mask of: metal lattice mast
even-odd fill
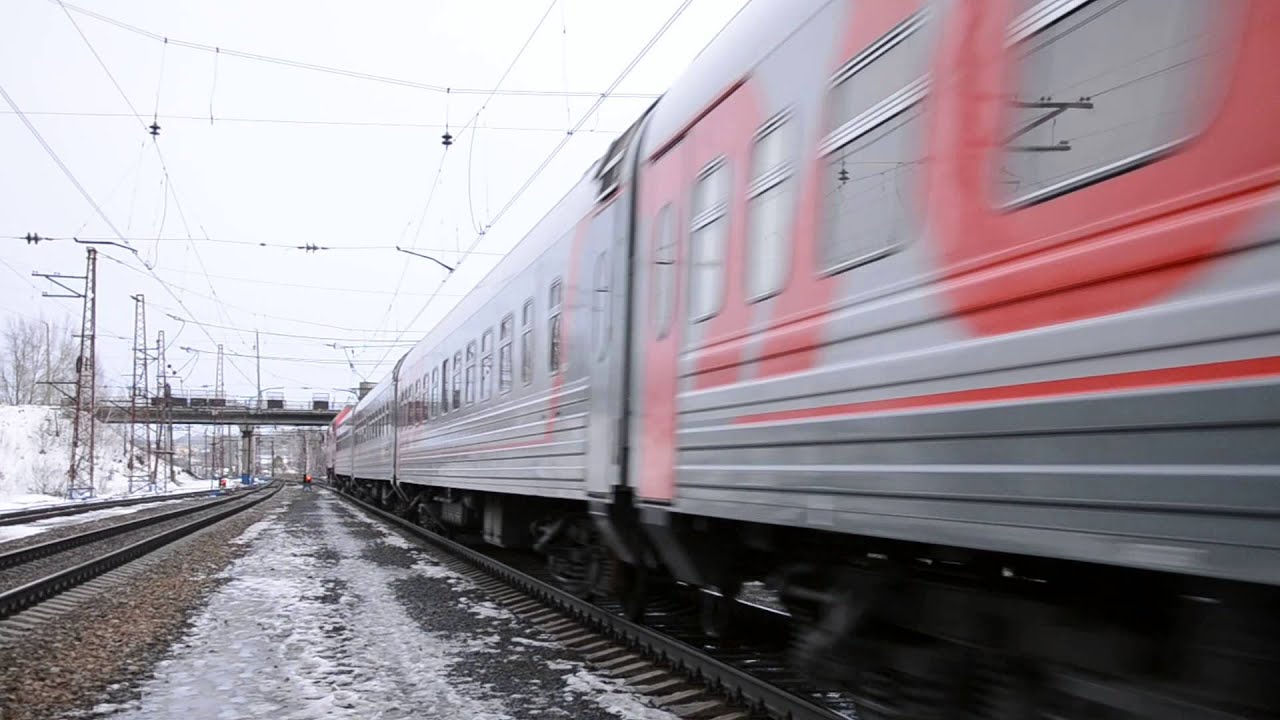
[[[96,368],[95,356],[96,338],[96,250],[90,247],[87,252],[87,265],[83,296],[82,323],[79,335],[80,349],[76,362],[75,406],[68,478],[68,498],[91,497],[95,494],[94,471],[95,446]]]
[[[225,398],[224,354],[223,345],[218,344],[217,349],[217,359],[215,371],[214,406],[221,407]],[[221,476],[226,465],[226,445],[224,435],[224,428],[220,425],[215,425],[215,443],[217,468],[216,475]]]
[[[149,481],[149,474],[147,470],[151,455],[151,443],[150,424],[146,422],[141,423],[144,436],[142,461],[143,465],[139,468],[137,456],[139,452],[138,435],[138,411],[140,403],[145,406],[149,393],[147,338],[145,316],[145,299],[143,294],[131,296],[135,303],[132,377],[130,389],[130,417],[127,444],[128,491],[131,495],[136,489],[148,487]]]
[[[166,372],[167,368],[165,356],[165,334],[162,329],[157,336],[156,356],[157,368],[157,395],[160,405],[160,419],[157,436],[156,465],[158,466],[161,457],[165,458],[169,465],[167,475],[162,476],[158,471],[155,475],[157,480],[165,479],[163,487],[166,491],[169,483],[174,479],[174,447],[171,405],[171,391]]]

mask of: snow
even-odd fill
[[[6,542],[39,534],[55,528],[76,525],[108,517],[134,513],[142,510],[159,506],[165,503],[161,502],[106,508],[72,515],[43,519],[20,525],[0,526],[0,543]]]
[[[20,405],[16,406],[0,406],[0,512],[62,502],[83,502],[67,500],[65,496],[67,470],[69,465],[72,425],[69,410],[51,406]],[[98,499],[127,496],[129,487],[126,451],[126,426],[98,423],[96,427],[95,456],[95,494]],[[179,469],[168,489],[170,493],[207,489],[209,484]],[[162,459],[161,466],[167,476],[168,462]]]
[[[648,705],[638,696],[623,688],[622,681],[596,675],[584,669],[579,669],[574,673],[565,676],[566,686],[565,699],[570,700],[573,694],[579,694],[587,698],[611,714],[631,720],[677,720],[677,716],[669,712]]]
[[[278,720],[308,720],[330,717],[401,719],[423,717],[493,720],[513,718],[500,699],[485,696],[484,689],[448,678],[449,669],[467,655],[496,651],[497,635],[462,638],[419,631],[395,595],[393,584],[414,571],[366,562],[360,557],[365,542],[343,526],[333,508],[323,515],[325,541],[342,556],[337,565],[309,551],[279,518],[268,518],[246,531],[253,539],[247,553],[221,574],[227,579],[194,620],[190,630],[141,686],[139,700],[115,706],[100,705],[95,712],[119,719],[194,717],[227,719],[269,717]],[[331,592],[344,585],[347,591]]]

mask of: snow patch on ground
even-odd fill
[[[0,406],[0,456],[3,460],[0,470],[0,511],[66,501],[66,476],[69,465],[72,424],[69,410],[52,406],[21,405],[17,406]],[[129,486],[125,426],[98,423],[96,427],[95,456],[95,493],[98,499],[128,495]],[[201,489],[208,483],[179,470],[175,482],[169,485],[169,492],[183,492]],[[161,458],[162,471],[167,478],[169,464]],[[138,462],[144,461],[139,452]]]
[[[508,620],[514,619],[514,615],[506,609],[502,608],[491,602],[486,600],[476,600],[465,597],[460,597],[459,602],[462,607],[478,617],[491,619]]]
[[[340,559],[314,553],[315,548],[277,518],[265,522],[248,552],[222,573],[228,579],[196,617],[188,634],[156,668],[154,677],[141,686],[141,700],[113,709],[115,718],[158,720],[185,716],[226,720],[268,717],[281,720],[309,720],[326,717],[376,718],[391,720],[423,717],[504,720],[515,717],[498,698],[485,697],[485,690],[448,678],[449,670],[468,654],[499,651],[497,634],[461,638],[421,631],[396,599],[392,586],[415,571],[361,560],[364,543],[342,524],[331,504],[320,513],[326,544]]]
[[[611,714],[631,720],[677,720],[678,716],[666,711],[647,705],[643,696],[638,696],[624,689],[621,681],[596,675],[584,669],[579,669],[574,673],[565,676],[566,687],[565,696],[566,700],[571,700],[574,693],[584,696]]]
[[[164,501],[159,502],[108,508],[81,513],[74,515],[49,518],[19,525],[5,526],[0,526],[0,543],[6,542],[39,534],[55,528],[72,526],[109,517],[129,514],[163,505]]]

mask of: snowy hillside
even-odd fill
[[[70,412],[56,407],[31,405],[0,406],[0,500],[7,504],[43,502],[65,496],[72,427]],[[124,495],[128,492],[128,468],[126,460],[126,426],[98,424],[96,433],[95,470],[96,495],[101,497]],[[176,488],[171,486],[170,490],[196,490],[208,486],[180,469],[176,474]],[[161,459],[163,471],[167,477],[168,463]]]

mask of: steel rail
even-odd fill
[[[0,526],[23,524],[49,518],[76,515],[101,509],[191,498],[209,494],[209,489],[185,493],[177,493],[170,495],[142,496],[115,500],[99,501],[53,506],[46,506],[9,512],[0,513]]]
[[[192,533],[235,515],[268,500],[278,492],[282,486],[276,486],[271,492],[255,499],[244,495],[238,496],[243,502],[228,503],[229,507],[129,545],[73,567],[68,568],[22,586],[0,593],[0,619],[4,619],[69,589],[126,564]]]
[[[570,615],[578,621],[627,645],[634,651],[666,665],[756,711],[762,711],[773,717],[794,720],[848,720],[848,718],[729,665],[680,640],[667,636],[574,596],[479,552],[436,534],[413,523],[332,488],[327,488],[359,509],[395,525],[460,558],[520,591]]]
[[[90,543],[194,513],[246,496],[242,494],[227,496],[210,502],[126,521],[111,526],[5,552],[0,552],[0,570],[19,565],[38,559],[51,556]],[[252,493],[265,485],[248,492]]]

